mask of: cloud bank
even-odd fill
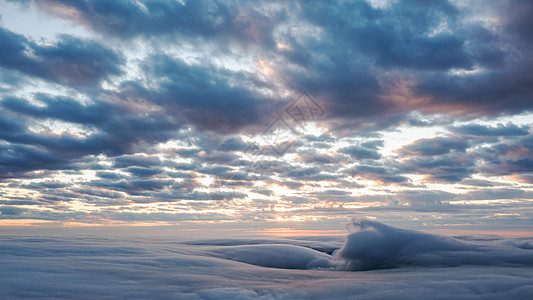
[[[4,275],[0,277],[0,296],[7,298],[59,298],[104,297],[205,299],[296,299],[325,298],[400,299],[418,297],[430,297],[480,299],[504,298],[523,299],[533,296],[530,238],[503,239],[496,236],[465,236],[454,238],[396,228],[375,221],[363,220],[352,223],[359,231],[349,233],[342,246],[342,236],[291,237],[257,236],[235,231],[230,235],[204,231],[202,239],[198,239],[198,233],[183,231],[162,231],[155,235],[153,231],[131,230],[106,232],[77,229],[48,233],[41,231],[37,236],[32,229],[13,231],[1,237],[0,262]],[[327,254],[329,248],[340,249],[333,255]]]
[[[461,265],[502,266],[531,267],[533,260],[531,253],[517,249],[527,249],[528,243],[524,244],[520,247],[512,248],[489,246],[481,244],[468,243],[453,238],[392,227],[375,221],[367,220],[355,221],[351,224],[359,230],[347,236],[344,246],[335,253],[336,257],[345,261],[345,268],[349,270],[369,270],[415,266],[424,267],[453,267]]]

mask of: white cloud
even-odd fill
[[[337,248],[343,237],[337,236],[277,238],[270,236],[255,236],[224,232],[206,232],[203,236],[185,231],[170,233],[139,230],[131,230],[129,234],[115,235],[109,232],[77,231],[61,230],[27,236],[31,231],[12,231],[0,238],[0,298],[56,298],[61,299],[114,297],[118,298],[187,299],[324,299],[370,299],[439,298],[484,299],[490,298],[525,299],[533,297],[533,280],[531,252],[525,245],[531,245],[531,239],[504,240],[496,237],[491,239],[471,237],[458,240],[390,227],[380,223],[365,221],[360,223],[364,229],[348,236],[347,243],[339,253],[350,254],[350,258],[363,248],[367,250],[358,254],[367,259],[373,252],[374,259],[408,262],[395,268],[352,272],[310,269],[305,261],[330,257],[326,254],[328,245]],[[321,251],[308,249],[312,246]]]

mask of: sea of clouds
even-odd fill
[[[66,232],[26,235],[8,233],[0,235],[0,298],[46,298],[139,298],[162,299],[395,299],[414,298],[449,299],[533,299],[533,238],[519,238],[507,239],[494,236],[474,236],[448,237],[398,228],[369,220],[353,220],[348,236],[281,237],[212,232],[203,236],[182,231],[163,236],[147,231],[132,235],[72,234]]]

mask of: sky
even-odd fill
[[[532,233],[533,228],[533,37],[532,2],[524,0],[463,0],[273,1],[134,1],[76,0],[0,1],[0,226],[56,226],[173,225],[189,228],[340,230],[354,216],[420,229]]]

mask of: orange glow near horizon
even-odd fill
[[[7,220],[0,220],[0,227],[7,228],[31,227],[38,228],[99,228],[102,230],[109,228],[162,227],[174,228],[171,230],[186,231],[232,231],[265,235],[290,236],[342,236],[351,233],[344,229],[335,230],[335,229],[324,230],[318,229],[304,229],[289,227],[270,227],[267,223],[264,229],[236,228],[222,228],[210,227],[222,223],[229,224],[233,223],[236,224],[242,222],[234,221],[217,222],[201,221],[171,222],[158,221],[152,222],[136,222],[116,221],[97,223],[93,223],[73,221],[62,222],[56,221],[29,219],[19,219]],[[454,225],[449,223],[446,228],[415,228],[418,230],[429,233],[447,236],[478,235],[492,235],[507,238],[529,237],[533,236],[533,228],[527,229],[506,228],[485,230],[477,228],[463,228],[468,226],[461,224]],[[305,217],[298,218],[286,217],[288,218],[278,217],[269,224],[276,223],[301,223],[309,219]],[[191,228],[187,227],[198,223],[204,224],[210,224],[209,228]]]
[[[57,222],[45,220],[31,219],[1,219],[0,222],[0,226],[3,227],[17,227],[21,226],[24,227],[33,226],[37,226],[47,224],[52,224]]]

